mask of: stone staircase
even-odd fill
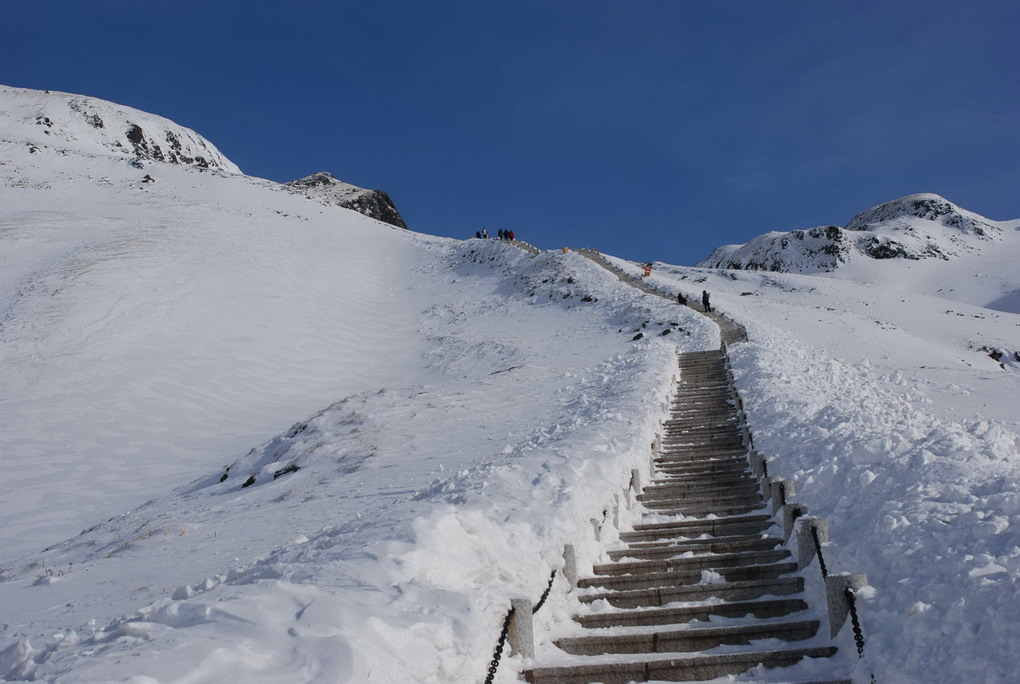
[[[755,479],[750,475],[744,432],[730,394],[725,357],[721,350],[682,354],[680,382],[664,432],[653,478],[637,497],[645,509],[645,521],[619,536],[625,547],[608,551],[610,562],[593,567],[594,575],[577,581],[582,604],[603,600],[613,607],[612,611],[581,614],[573,618],[589,635],[558,639],[556,646],[567,654],[564,665],[532,668],[524,676],[534,684],[618,683],[656,681],[699,681],[743,673],[756,668],[783,668],[808,658],[827,658],[837,649],[816,637],[820,622],[809,618],[804,593],[804,580],[778,532]],[[590,665],[577,656],[590,656]],[[808,639],[815,645],[797,646]]]

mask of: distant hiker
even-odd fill
[[[687,304],[687,300],[686,298],[682,292],[678,292],[677,299],[678,303],[681,305],[685,305]]]
[[[512,230],[507,233],[507,239],[511,241],[515,240],[515,234]]]
[[[485,229],[484,227],[482,230],[482,237],[486,239],[488,239],[489,238],[486,227]]]
[[[476,231],[476,237],[477,239],[481,239],[482,238],[482,234],[481,231]]]
[[[503,240],[504,238],[504,230],[500,228],[498,231],[498,239]]]
[[[642,277],[646,277],[650,276],[652,271],[653,265],[652,263],[647,263],[643,265],[643,272]]]
[[[707,290],[703,290],[702,297],[702,301],[704,309],[706,313],[712,311],[710,304],[710,298],[709,294]]]

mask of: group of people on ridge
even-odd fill
[[[512,241],[516,239],[514,231],[499,229],[498,234],[498,239],[503,240]],[[476,238],[481,239],[488,239],[489,237],[486,228],[476,232]]]

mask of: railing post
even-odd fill
[[[792,481],[787,481],[781,478],[775,478],[772,483],[770,489],[770,494],[773,514],[777,513],[786,503],[787,497],[795,493],[795,488]]]
[[[753,447],[753,438],[748,426],[745,422],[741,427],[741,436],[744,447],[749,449]]]
[[[827,519],[815,517],[804,517],[800,519],[800,524],[796,526],[797,550],[798,568],[803,569],[809,565],[815,556],[815,548],[812,531],[816,532],[820,543],[828,542],[829,536],[829,528]]]
[[[793,531],[796,520],[806,515],[807,511],[806,505],[798,502],[793,504],[786,504],[783,508],[783,519],[784,541],[788,541]]]
[[[565,544],[563,553],[564,563],[563,573],[568,582],[570,591],[577,588],[578,572],[577,567],[576,550],[574,544]]]
[[[533,658],[535,654],[533,627],[533,603],[527,598],[513,598],[511,602],[512,612],[508,632],[508,640],[511,650],[511,655],[519,654],[525,658]]]
[[[630,488],[636,494],[640,494],[642,487],[641,477],[639,469],[631,469],[631,475]]]
[[[830,575],[825,578],[826,595],[830,627],[830,637],[835,637],[845,623],[850,607],[850,603],[847,593],[848,589],[855,591],[867,586],[867,574],[859,573],[851,574]]]
[[[764,464],[765,458],[758,451],[752,451],[749,458],[751,471],[754,476],[760,479],[764,476]]]

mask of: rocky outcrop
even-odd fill
[[[341,181],[328,172],[319,172],[306,177],[285,183],[284,187],[290,191],[330,206],[337,206],[353,210],[382,222],[401,228],[407,227],[388,194],[384,191],[364,189]]]
[[[994,222],[959,207],[938,195],[916,194],[883,204],[856,215],[844,228],[831,226],[785,232],[768,233],[741,245],[729,245],[718,248],[706,259],[699,263],[698,267],[805,273],[829,272],[857,258],[880,260],[900,259],[911,260],[934,259],[948,260],[962,251],[973,249],[982,241],[995,239],[1002,231]]]
[[[53,91],[42,91],[0,86],[0,141],[26,145],[33,152],[40,153],[50,150],[60,153],[73,152],[96,155],[109,155],[129,157],[139,163],[146,161],[188,165],[240,174],[240,169],[222,154],[214,145],[195,132],[168,119],[100,99]]]

